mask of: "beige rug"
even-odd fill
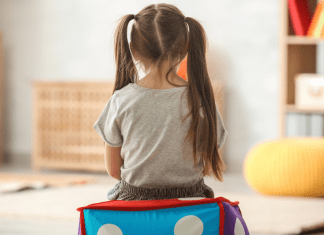
[[[46,187],[63,187],[69,185],[81,185],[86,184],[90,182],[94,182],[95,178],[91,176],[80,175],[76,174],[75,175],[59,174],[46,174],[34,173],[28,174],[6,173],[0,173],[0,193],[8,193],[20,191],[26,189],[42,189]]]
[[[303,231],[316,228],[323,224],[324,220],[324,199],[318,198],[273,197],[269,197],[256,194],[243,194],[223,193],[220,195],[215,194],[215,197],[224,197],[232,201],[240,201],[239,205],[246,223],[251,233],[280,234],[297,234]],[[78,223],[79,213],[75,210],[79,207],[98,202],[106,201],[106,195],[108,190],[115,185],[92,184],[87,185],[59,188],[49,188],[36,191],[24,191],[17,193],[0,195],[0,216],[46,218],[51,219],[72,220]]]

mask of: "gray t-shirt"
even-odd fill
[[[193,165],[193,155],[192,144],[188,138],[183,145],[183,142],[189,130],[191,119],[192,119],[190,114],[181,125],[181,121],[185,118],[189,112],[187,100],[187,92],[188,87],[182,87],[159,90],[142,87],[135,83],[131,83],[115,92],[108,101],[98,119],[93,126],[104,142],[113,147],[117,147],[122,146],[121,151],[121,158],[125,161],[121,168],[121,178],[128,183],[137,187],[156,188],[188,187],[193,185],[203,178],[203,164],[201,160],[196,168]],[[228,134],[225,128],[220,114],[216,104],[217,114],[217,122],[218,150],[222,147]],[[200,156],[197,151],[198,160]]]

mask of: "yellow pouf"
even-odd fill
[[[254,147],[248,154],[244,162],[243,169],[245,179],[251,188],[260,193],[266,195],[284,195],[289,196],[316,197],[324,195],[324,138],[311,137],[291,138],[282,138],[277,140],[264,142]]]

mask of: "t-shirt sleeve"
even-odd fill
[[[115,95],[112,95],[110,99],[108,101],[100,115],[97,120],[94,124],[93,127],[100,136],[105,143],[113,147],[118,147],[122,146],[123,140],[119,123],[118,112],[118,107],[117,100]]]
[[[217,104],[216,106],[217,123],[217,139],[218,149],[221,149],[223,146],[225,142],[226,138],[228,134],[227,130],[225,128],[222,118],[218,109]]]

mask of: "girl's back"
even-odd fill
[[[115,40],[115,53],[117,64],[116,82],[114,92],[93,127],[103,139],[105,143],[113,148],[121,146],[120,156],[124,162],[120,169],[120,176],[121,180],[108,194],[108,199],[129,200],[147,200],[169,198],[194,197],[207,197],[214,198],[213,190],[204,184],[203,176],[210,173],[210,168],[218,179],[222,179],[221,171],[224,165],[218,154],[218,150],[223,146],[227,133],[217,107],[205,64],[204,43],[200,45],[188,41],[184,16],[180,25],[174,25],[167,31],[163,31],[163,21],[181,16],[181,12],[171,5],[165,4],[159,4],[146,7],[138,14],[136,22],[132,29],[130,46],[135,60],[140,60],[144,66],[147,75],[143,81],[138,83],[138,77],[128,45],[127,38],[127,24],[135,16],[129,15],[123,17],[117,28]],[[168,86],[168,78],[175,82],[177,66],[188,53],[188,82],[181,86],[176,84]],[[202,28],[197,21],[190,18],[189,23],[190,31],[189,38],[198,38],[196,43],[204,39]],[[155,48],[146,44],[145,50],[140,48],[145,44],[139,39],[145,37],[145,29],[150,36],[154,31],[156,36],[145,42],[159,43]],[[147,23],[152,16],[156,19],[154,24],[149,28],[140,20]],[[176,64],[172,64],[169,60],[165,60],[166,56],[173,61],[180,59]],[[142,37],[138,37],[138,30],[142,26]],[[173,45],[167,46],[167,39],[173,41]],[[180,26],[182,30],[172,31],[173,26],[176,30]],[[159,84],[160,89],[154,89]]]

